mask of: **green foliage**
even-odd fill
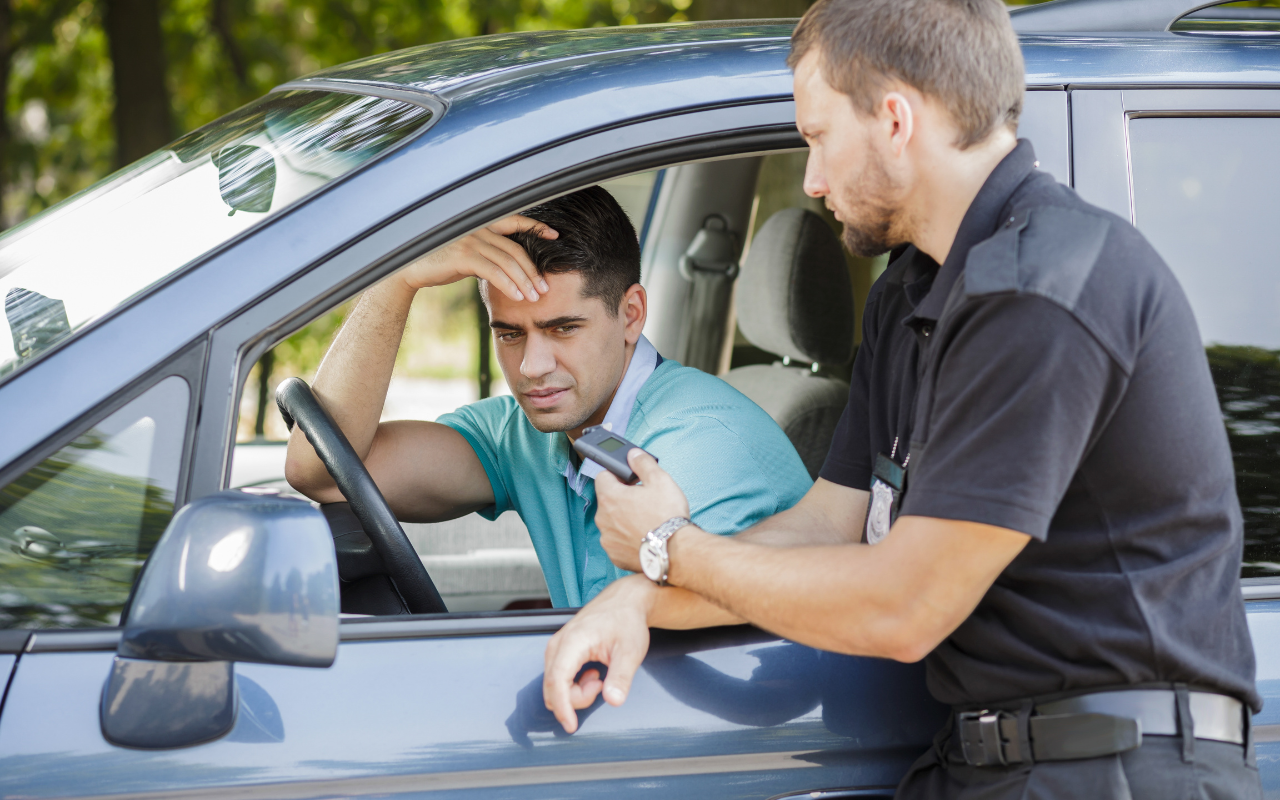
[[[161,22],[166,40],[167,79],[176,131],[191,131],[268,92],[282,82],[350,60],[420,44],[486,33],[684,20],[689,0],[332,0],[166,0]],[[0,227],[10,226],[95,182],[110,172],[114,154],[112,70],[102,17],[103,0],[8,0],[13,10],[12,72],[6,109],[12,135],[2,154],[3,213]]]
[[[1244,516],[1245,538],[1245,560],[1243,578],[1280,574],[1280,490],[1275,465],[1280,453],[1280,352],[1253,347],[1216,345],[1207,348],[1210,369],[1217,389],[1234,461],[1237,491]]]

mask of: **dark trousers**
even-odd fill
[[[1188,739],[1178,736],[1145,736],[1142,746],[1120,754],[1085,760],[1048,762],[999,767],[972,767],[965,763],[949,726],[938,735],[933,747],[915,763],[897,789],[896,800],[1125,800],[1262,800],[1261,786],[1251,743],[1248,747],[1203,739]]]

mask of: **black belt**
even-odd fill
[[[1098,692],[1035,705],[1025,711],[993,710],[956,712],[955,729],[965,761],[972,766],[1010,765],[1031,761],[1057,761],[1091,758],[1123,752],[1140,746],[1144,735],[1179,736],[1178,691],[1165,689],[1139,689]],[[1235,698],[1215,693],[1184,691],[1186,705],[1184,713],[1190,717],[1195,738],[1244,744],[1247,724],[1243,704]]]

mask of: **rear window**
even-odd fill
[[[0,297],[4,297],[4,315],[0,323],[0,380],[186,264],[424,129],[432,119],[432,110],[414,104],[368,96],[317,91],[275,92],[185,137],[0,236]]]
[[[1139,118],[1129,121],[1135,222],[1176,274],[1191,302],[1206,349],[1232,451],[1245,529],[1243,577],[1280,576],[1280,228],[1274,217],[1280,201],[1280,118]]]

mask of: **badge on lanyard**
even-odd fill
[[[897,516],[905,486],[907,464],[910,457],[909,453],[901,466],[893,460],[897,447],[898,441],[896,437],[890,455],[878,454],[873,471],[865,530],[865,541],[869,544],[877,544],[886,536]]]

